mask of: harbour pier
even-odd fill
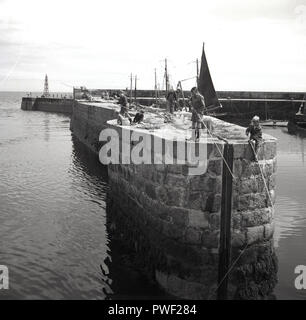
[[[276,139],[264,134],[264,143],[258,156],[259,163],[252,161],[253,154],[242,127],[211,117],[210,121],[214,127],[213,136],[207,132],[198,143],[205,145],[207,170],[199,175],[188,175],[189,165],[163,162],[159,164],[109,164],[107,168],[110,188],[108,203],[110,239],[120,240],[134,253],[135,261],[146,272],[147,276],[157,281],[164,290],[177,297],[187,299],[266,299],[271,293],[277,281],[277,262],[273,243],[276,172]],[[46,107],[37,106],[37,110],[71,113],[71,130],[74,136],[95,153],[98,158],[103,143],[99,138],[101,131],[106,128],[115,130],[122,141],[122,135],[130,135],[141,133],[151,140],[158,136],[164,146],[170,139],[169,131],[179,140],[185,141],[184,130],[170,124],[161,124],[159,128],[150,130],[135,126],[123,127],[116,124],[116,117],[120,106],[109,102],[100,103],[73,101],[67,101],[59,103],[48,103]],[[26,106],[27,97],[22,102],[23,109],[32,110]],[[174,144],[173,155],[176,160],[177,150]],[[134,146],[136,142],[131,142],[130,148]],[[148,114],[146,118],[157,116]]]

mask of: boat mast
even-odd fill
[[[137,75],[135,75],[135,88],[134,95],[135,103],[136,105],[137,93]]]
[[[154,87],[155,93],[155,102],[157,106],[157,79],[156,68],[154,69],[155,79],[155,83]]]
[[[197,86],[198,88],[199,74],[199,61],[197,57],[196,62],[196,67],[197,75],[196,80]]]
[[[165,75],[166,91],[166,96],[168,93],[169,87],[168,70],[167,63],[167,59],[165,59]]]
[[[131,72],[130,77],[130,103],[132,103],[132,98],[133,84],[133,76]]]

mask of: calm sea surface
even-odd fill
[[[10,273],[10,290],[0,290],[0,299],[8,298],[21,299],[86,299],[129,298],[133,299],[163,297],[162,293],[131,267],[121,262],[125,252],[121,252],[121,248],[110,243],[106,227],[106,193],[108,188],[106,171],[94,156],[72,138],[69,128],[69,116],[39,112],[28,112],[20,110],[22,93],[8,93],[0,92],[0,264],[8,266]]]
[[[22,93],[0,93],[0,265],[8,265],[10,272],[10,290],[0,290],[0,299],[89,299],[128,298],[132,299],[151,298],[168,298],[157,287],[150,283],[131,266],[121,260],[125,253],[119,246],[110,242],[106,227],[106,194],[108,187],[105,169],[99,164],[98,160],[73,138],[69,129],[69,116],[39,112],[27,112],[20,110]],[[278,150],[278,165],[275,244],[279,261],[278,283],[274,293],[277,299],[306,299],[306,291],[297,291],[294,287],[294,270],[297,265],[306,265],[306,168],[305,164],[306,136],[289,135],[286,128],[265,129],[265,131],[279,139]]]

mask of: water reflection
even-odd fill
[[[306,137],[306,132],[301,131],[293,133],[289,133],[287,128],[266,128],[265,132],[274,136],[278,139],[278,157],[277,186],[276,190],[277,198],[275,206],[275,223],[276,227],[275,234],[275,244],[279,262],[279,270],[278,274],[279,280],[274,292],[278,299],[306,299],[306,291],[299,291],[295,289],[294,284],[295,277],[294,270],[297,265],[306,265],[306,254],[305,250],[306,236],[306,213],[305,209],[306,205],[305,189],[306,181],[305,153]]]

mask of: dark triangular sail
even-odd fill
[[[203,45],[203,49],[202,53],[201,64],[200,73],[198,81],[198,89],[200,93],[204,96],[206,107],[208,108],[221,106],[216,93],[211,77],[207,61],[204,48],[204,43]]]

